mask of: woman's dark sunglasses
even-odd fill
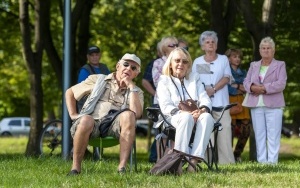
[[[124,68],[125,67],[131,66],[130,67],[132,71],[136,71],[137,69],[137,67],[133,65],[130,65],[128,62],[124,61],[123,64]]]

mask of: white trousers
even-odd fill
[[[170,121],[172,125],[176,128],[175,143],[174,148],[180,151],[199,157],[204,158],[206,149],[209,142],[210,136],[213,129],[214,124],[214,120],[210,113],[204,113],[200,115],[196,124],[195,123],[196,129],[193,145],[190,151],[189,144],[189,143],[194,125],[194,121],[193,117],[190,113],[186,112],[182,112],[173,116],[172,116]]]
[[[222,130],[218,132],[217,140],[218,158],[218,163],[221,164],[226,164],[235,163],[235,161],[232,146],[232,135],[231,122],[231,118],[229,110],[226,110],[223,115],[220,121],[221,124],[223,128]],[[213,116],[216,121],[220,116],[221,114],[221,112],[214,112],[213,110]],[[214,138],[214,136],[212,133],[212,138]]]
[[[257,107],[251,109],[251,113],[253,128],[255,135],[256,145],[257,157],[257,161],[261,163],[268,163],[275,164],[278,162],[278,158],[280,146],[280,140],[281,136],[282,124],[283,110],[280,108]]]

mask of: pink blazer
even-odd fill
[[[280,61],[273,59],[267,71],[264,79],[262,84],[263,84],[266,89],[266,94],[263,94],[263,100],[266,107],[275,108],[280,107],[284,107],[285,105],[283,90],[285,89],[287,78],[286,70],[286,66],[284,61]],[[247,102],[246,100],[245,102],[245,106],[252,107],[256,107],[258,102],[259,97],[252,94],[251,95],[250,86],[253,84],[259,84],[259,72],[261,65],[261,59],[260,61],[252,62],[245,78],[243,84],[247,93],[249,93]]]

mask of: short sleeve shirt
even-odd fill
[[[104,116],[112,109],[118,110],[121,109],[121,108],[124,103],[126,107],[129,107],[130,96],[127,88],[120,88],[115,77],[115,73],[112,73],[107,76],[106,77],[105,79],[107,83],[105,87],[106,87],[103,94],[97,102],[94,111],[91,115],[92,115],[94,119],[100,119]],[[74,93],[75,98],[76,100],[80,100],[83,96],[88,95],[91,93],[94,87],[98,77],[98,75],[90,75],[87,79],[76,85],[71,88]],[[144,103],[144,99],[143,92],[139,87],[138,89],[138,93],[140,102],[143,108]]]

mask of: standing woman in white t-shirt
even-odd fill
[[[211,98],[213,107],[225,106],[229,104],[229,100],[228,85],[231,81],[232,76],[230,66],[228,59],[225,55],[216,54],[218,38],[216,32],[212,31],[205,31],[200,35],[199,42],[201,48],[205,53],[205,54],[195,59],[192,68],[193,72],[199,72],[201,80],[205,86],[207,94]],[[224,114],[220,122],[222,123],[223,130],[219,132],[217,140],[218,154],[218,163],[223,164],[235,163],[232,147],[231,117],[228,109]],[[221,113],[219,112],[213,112],[213,118],[218,119]]]

